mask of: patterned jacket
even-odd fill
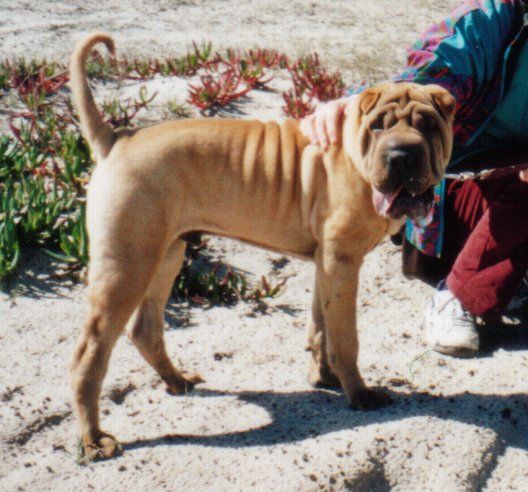
[[[448,166],[448,170],[456,170],[464,154],[464,148],[469,147],[489,121],[502,98],[509,79],[509,68],[516,53],[526,37],[525,20],[526,6],[523,0],[466,0],[448,17],[438,24],[434,25],[415,43],[409,48],[406,66],[402,72],[393,77],[393,81],[410,81],[422,84],[434,83],[444,87],[454,96],[457,102],[454,126],[454,143],[453,158]],[[443,198],[445,183],[441,182],[435,189],[435,204],[431,216],[419,222],[407,223],[407,239],[423,252],[440,257],[442,243],[443,221]]]

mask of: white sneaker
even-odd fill
[[[428,345],[436,351],[444,354],[461,357],[474,355],[479,349],[479,337],[476,327],[475,317],[462,307],[458,299],[448,290],[436,291],[426,309],[424,322],[425,328],[425,339]]]

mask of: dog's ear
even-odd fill
[[[376,104],[380,96],[380,90],[373,88],[369,88],[361,93],[360,109],[363,114],[366,114],[370,112]]]
[[[456,108],[456,100],[447,90],[442,87],[438,85],[427,85],[427,90],[431,96],[433,103],[443,116],[446,120],[450,120],[454,116]]]

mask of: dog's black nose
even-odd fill
[[[389,149],[386,154],[386,164],[390,178],[395,182],[403,185],[408,192],[414,195],[423,193],[429,185],[427,176],[424,171],[424,162],[423,155],[420,147],[411,145],[404,146],[400,146]]]
[[[391,150],[387,153],[386,160],[386,164],[390,171],[396,172],[400,173],[406,169],[412,167],[415,162],[415,153],[411,150],[401,148],[403,149],[397,149]]]

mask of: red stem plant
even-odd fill
[[[283,107],[283,111],[285,115],[295,118],[302,118],[312,113],[315,108],[315,101],[323,102],[338,98],[343,96],[345,92],[345,86],[343,81],[339,72],[329,73],[326,68],[322,67],[317,53],[300,58],[294,63],[287,67],[291,77],[293,85],[293,89],[283,93],[283,99],[285,103]]]

